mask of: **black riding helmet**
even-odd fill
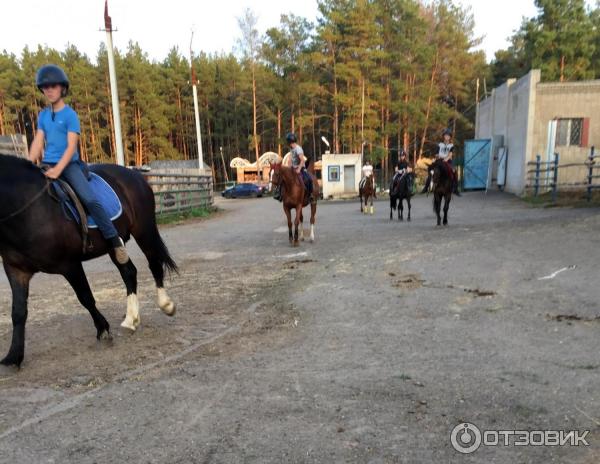
[[[42,87],[48,85],[53,85],[57,84],[62,86],[63,88],[61,95],[64,97],[68,94],[69,86],[69,81],[65,72],[58,66],[51,64],[43,66],[37,71],[36,80],[36,85],[40,91],[42,91]]]
[[[443,131],[442,136],[449,135],[451,137],[453,136],[452,131],[448,128],[447,128]]]
[[[286,135],[286,140],[288,144],[295,143],[297,143],[297,139],[295,133],[291,132]]]

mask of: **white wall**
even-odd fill
[[[323,198],[336,198],[353,197],[358,195],[359,183],[362,175],[361,154],[326,154],[322,156],[322,182]],[[355,191],[349,193],[344,191],[345,182],[344,179],[344,166],[353,165],[355,172]],[[340,179],[336,182],[329,182],[329,166],[340,166]]]
[[[536,103],[536,87],[540,80],[540,70],[533,70],[517,81],[510,79],[504,84],[492,91],[492,95],[481,102],[478,107],[476,119],[476,138],[487,138],[492,139],[496,136],[504,136],[504,145],[508,151],[505,190],[519,195],[523,193],[526,181],[526,162],[532,157],[533,143],[534,122]]]

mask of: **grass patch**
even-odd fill
[[[157,214],[156,218],[157,224],[161,225],[170,224],[175,224],[184,222],[188,220],[201,218],[207,218],[211,216],[219,210],[215,207],[202,207],[200,208],[194,208],[189,210],[178,212],[162,214]]]
[[[557,192],[556,202],[553,204],[551,191],[535,196],[529,195],[521,198],[523,201],[534,207],[546,208],[549,207],[572,207],[576,208],[595,207],[600,207],[600,190],[592,191],[592,196],[591,201],[587,202],[587,191]]]

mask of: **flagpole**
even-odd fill
[[[108,14],[108,9],[107,0],[105,0],[105,6],[104,15],[107,46],[107,50],[112,104],[114,129],[115,133],[114,135],[115,139],[116,157],[117,164],[121,166],[125,166],[120,113],[118,92],[113,50],[112,35],[112,22],[111,18]]]

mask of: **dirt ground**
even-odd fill
[[[152,278],[136,245],[127,245],[138,268],[142,327],[132,335],[119,329],[126,305],[124,287],[107,257],[85,265],[99,308],[112,325],[113,342],[97,342],[91,319],[61,276],[37,275],[32,283],[25,363],[20,370],[0,370],[0,463],[404,463],[437,462],[476,463],[600,463],[600,272],[600,209],[533,208],[506,194],[469,193],[452,201],[448,228],[436,228],[430,197],[414,198],[412,223],[390,221],[387,202],[377,202],[375,216],[360,215],[358,202],[319,203],[315,243],[290,248],[280,204],[270,199],[220,201],[223,212],[211,219],[160,229],[182,272],[166,285],[179,310],[173,319],[158,311]],[[454,451],[450,439],[452,429],[464,421],[486,430],[588,430],[588,446],[483,446],[469,456]],[[4,275],[0,276],[0,351],[7,351],[10,340],[10,292]]]

